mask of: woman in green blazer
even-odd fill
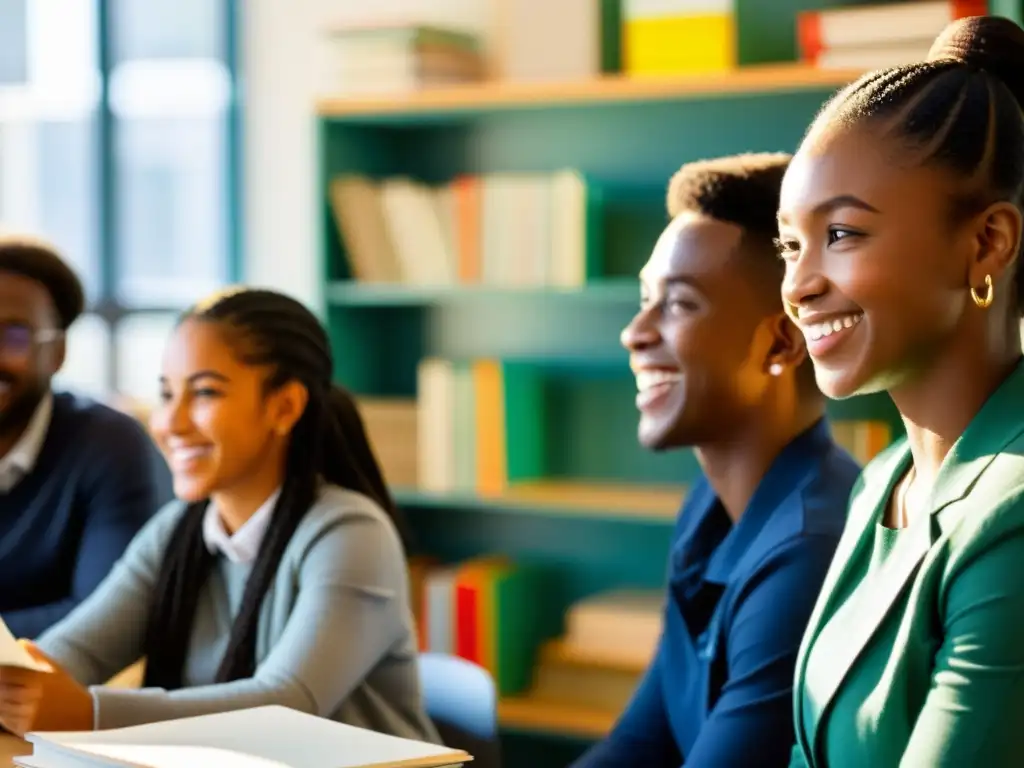
[[[1024,269],[1020,258],[1024,180],[1024,30],[1007,20],[987,17],[956,21],[937,40],[927,61],[867,75],[835,96],[812,125],[785,177],[780,208],[780,249],[787,266],[783,292],[791,315],[803,330],[820,388],[834,398],[887,390],[902,415],[908,435],[867,466],[854,491],[847,526],[803,640],[797,665],[794,710],[797,739],[791,765],[819,768],[914,768],[1024,765],[1024,372],[1019,321],[1024,305]]]

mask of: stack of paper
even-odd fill
[[[277,705],[104,731],[31,733],[27,737],[33,748],[33,755],[15,758],[15,764],[24,768],[444,768],[458,766],[473,759],[466,752],[428,743],[394,737],[316,717]]]

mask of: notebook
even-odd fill
[[[30,768],[447,768],[473,760],[467,752],[424,742],[395,737],[309,715],[282,706],[268,706],[102,731],[29,733],[26,737],[33,747],[33,755],[15,758],[15,765]]]

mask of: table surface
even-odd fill
[[[12,735],[6,734],[0,734],[0,768],[8,768],[13,766],[13,759],[15,756],[31,754],[32,750],[31,745],[24,741]]]

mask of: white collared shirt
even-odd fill
[[[214,503],[208,505],[204,516],[203,527],[204,542],[211,553],[221,553],[234,563],[250,563],[254,561],[258,553],[271,518],[273,510],[280,493],[280,488],[273,493],[241,527],[232,534],[228,534]]]
[[[47,434],[52,417],[53,403],[53,395],[48,391],[37,407],[24,432],[17,442],[7,454],[0,458],[0,493],[5,494],[10,492],[35,466]]]

